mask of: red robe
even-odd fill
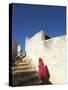
[[[42,58],[39,58],[39,69],[38,74],[40,79],[43,81],[45,80],[46,74],[45,66],[43,62]]]

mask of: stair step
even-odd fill
[[[30,63],[26,62],[27,63],[21,62],[23,63],[19,63],[16,65],[28,65]]]
[[[20,60],[22,61],[16,61],[16,64],[23,64],[21,63],[25,64],[23,63],[29,64],[30,62],[31,61],[26,61]]]
[[[41,82],[38,80],[33,80],[35,81],[26,82],[22,82],[17,85],[18,86],[24,86],[35,85],[40,85]]]
[[[29,70],[25,69],[27,70],[22,70],[10,71],[11,72],[14,74],[21,73],[27,73],[28,71],[28,73],[32,72],[36,72],[36,70],[34,69],[27,69]]]
[[[32,67],[29,65],[27,66],[22,66],[12,67],[12,70],[16,71],[14,70],[19,70],[28,69]]]
[[[22,77],[27,76],[25,77],[30,76],[31,76],[35,74],[36,76],[37,72],[35,71],[31,71],[33,72],[28,71],[30,72],[22,72],[16,73],[12,73],[13,76],[18,77]]]
[[[21,64],[16,64],[16,66],[28,66],[30,64],[28,63],[19,63]]]
[[[17,64],[22,63],[30,63],[32,61],[28,60],[22,60],[24,59],[20,60],[17,60],[16,62]]]
[[[15,83],[16,81],[21,82],[29,82],[34,80],[38,80],[38,76],[35,72],[34,74],[28,75],[24,74],[26,75],[21,74],[17,76],[17,74],[14,78]]]
[[[26,64],[26,65],[30,63],[28,62],[22,62],[18,64],[21,65],[22,63],[22,65]]]
[[[16,65],[17,67],[24,66],[22,67],[26,66],[29,66],[29,64],[22,64],[18,65]]]

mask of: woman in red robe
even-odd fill
[[[39,77],[40,80],[45,81],[46,73],[45,66],[43,62],[42,58],[39,58],[39,69],[38,73]]]

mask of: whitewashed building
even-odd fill
[[[25,47],[26,55],[27,56],[32,60],[32,62],[36,68],[37,72],[38,70],[38,60],[40,56],[42,58],[44,63],[45,63],[45,66],[46,64],[50,73],[50,81],[54,84],[58,84],[65,83],[66,81],[66,37],[65,35],[59,36],[49,39],[47,39],[46,41],[45,36],[43,31],[39,31],[41,32],[36,33],[33,37],[29,38],[26,37],[25,43]]]

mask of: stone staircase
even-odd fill
[[[12,78],[12,86],[25,86],[28,85],[26,86],[31,85],[39,85],[41,82],[39,79],[38,75],[35,68],[31,62],[31,60],[25,57],[26,58],[22,58],[18,60],[19,59],[16,60],[15,65],[11,68]]]

